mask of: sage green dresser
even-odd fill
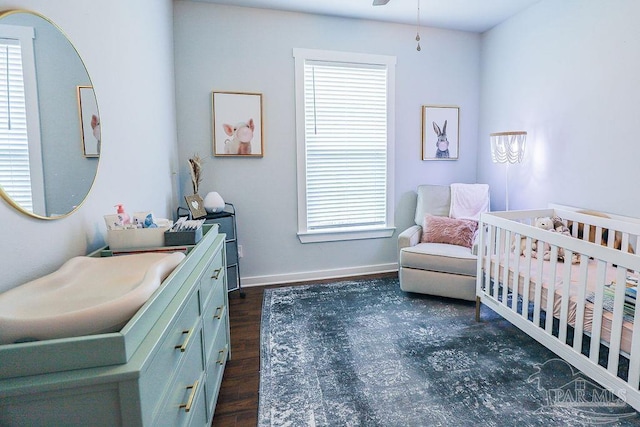
[[[226,362],[230,357],[230,339],[226,283],[225,236],[217,233],[217,226],[205,226],[205,235],[197,245],[184,248],[188,255],[121,331],[116,333],[0,346],[0,426],[209,426],[212,420]],[[91,256],[109,256],[109,251],[101,250]]]

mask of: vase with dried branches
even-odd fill
[[[194,154],[189,160],[190,173],[193,189],[194,194],[198,194],[199,185],[202,179],[202,161],[198,154]]]

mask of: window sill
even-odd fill
[[[340,230],[324,231],[314,231],[298,232],[298,236],[302,244],[303,243],[312,243],[336,241],[341,241],[365,239],[384,238],[389,238],[395,233],[395,227],[385,227],[383,228],[376,228],[360,229],[356,228]]]

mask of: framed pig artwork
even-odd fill
[[[262,127],[262,93],[218,92],[214,91],[212,95],[213,147],[214,156],[264,157],[264,145]]]

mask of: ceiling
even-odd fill
[[[415,25],[417,17],[418,2],[420,2],[420,21],[422,26],[426,26],[481,33],[490,29],[508,18],[541,0],[390,0],[386,6],[372,6],[372,0],[195,0],[204,2],[240,6],[301,12],[352,18],[366,19]]]

